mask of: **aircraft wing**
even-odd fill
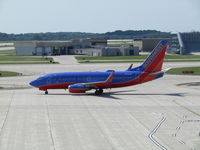
[[[110,83],[110,81],[111,83],[114,77],[114,73],[116,72],[112,71],[114,72],[111,72],[107,79],[104,81],[93,82],[83,83],[78,83],[70,85],[69,86],[68,88],[70,93],[86,93],[84,92],[92,89],[100,89],[101,86],[103,85],[103,86]]]
[[[111,73],[105,81],[92,82],[84,83],[76,83],[76,84],[85,86],[87,88],[97,88],[99,87],[95,85],[97,84],[101,84],[108,83],[112,82],[114,75],[115,72],[113,70]]]

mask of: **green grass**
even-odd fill
[[[0,77],[4,77],[13,76],[18,76],[22,74],[17,72],[4,71],[0,71]]]
[[[148,56],[144,55],[140,55],[142,56],[76,56],[74,57],[78,60],[118,60],[125,59],[123,60],[132,59],[144,59]]]
[[[117,60],[124,59],[122,60],[133,59],[143,59],[147,58],[148,55],[141,55],[139,56],[76,56],[74,57],[78,60]],[[199,59],[200,61],[200,55],[167,55],[166,54],[165,59]]]
[[[167,74],[171,74],[182,75],[200,75],[200,67],[185,67],[183,68],[173,68],[168,71],[167,70]],[[193,71],[193,73],[189,74],[184,74],[183,71]]]
[[[6,55],[11,56],[15,55],[15,51],[13,50],[1,50],[0,53],[0,55]]]
[[[166,55],[165,58],[168,59],[200,59],[200,55]]]
[[[17,56],[15,55],[15,51],[13,50],[2,50],[4,51],[0,51],[0,64],[51,64],[50,61],[53,62],[53,58],[51,57],[34,56]],[[53,64],[57,63],[59,62],[55,62]]]
[[[51,62],[0,62],[0,65],[4,65],[17,64],[59,64],[59,62],[49,63]]]
[[[20,73],[16,72],[4,71],[0,71],[0,78],[3,77],[17,76],[23,75]],[[4,88],[0,86],[0,89]]]
[[[115,43],[117,44],[108,44],[108,46],[130,46],[134,44],[128,43],[124,43],[122,44],[118,43],[120,44]]]
[[[143,62],[147,57],[147,55],[141,55],[139,56],[100,56],[75,56],[79,63],[123,63],[128,62],[126,63],[133,62]],[[165,62],[187,62],[200,61],[200,55],[166,55],[165,58]]]
[[[133,60],[127,61],[125,60],[123,61],[124,60],[120,61],[115,60],[109,61],[105,61],[107,60],[103,61],[97,61],[99,60],[95,61],[90,61],[92,60],[88,61],[79,61],[79,63],[137,63],[137,62],[141,63],[144,61],[142,60]],[[200,60],[165,60],[165,62],[199,62]]]
[[[116,61],[112,60],[114,61],[79,61],[79,63],[128,63],[139,62],[143,62],[141,61]]]
[[[49,57],[45,58],[36,56],[0,56],[0,61],[51,61],[49,60],[53,61],[53,58]]]

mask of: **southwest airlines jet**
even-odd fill
[[[165,40],[161,40],[144,62],[143,64],[135,68],[132,68],[132,64],[127,70],[123,71],[118,71],[110,70],[102,72],[68,72],[52,73],[43,75],[38,78],[37,79],[30,82],[30,86],[31,85],[40,89],[39,90],[45,91],[45,94],[48,94],[48,89],[68,89],[70,93],[84,93],[87,91],[94,89],[95,91],[95,95],[100,95],[103,93],[103,89],[125,87],[143,83],[157,79],[163,77],[165,71],[162,70],[162,67],[165,54],[168,42]]]

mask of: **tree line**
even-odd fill
[[[169,33],[171,32],[164,32],[153,30],[129,30],[125,31],[117,30],[118,31],[103,33],[96,33],[76,32],[58,32],[52,33],[54,32],[40,33],[33,33],[17,34],[13,34],[1,33],[0,31],[0,41],[33,41],[31,40],[42,41],[61,40],[81,39],[89,38],[100,39],[124,39],[143,38],[171,38],[175,36],[176,35]]]

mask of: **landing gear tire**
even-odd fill
[[[45,94],[48,94],[48,91],[46,89]]]
[[[102,95],[103,93],[103,89],[98,89],[95,91],[95,95]]]

